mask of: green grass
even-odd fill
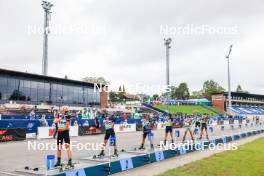
[[[264,138],[259,139],[239,147],[238,150],[232,151],[228,151],[221,153],[215,155],[202,160],[193,162],[182,167],[170,170],[158,176],[264,176]]]
[[[193,114],[194,111],[196,111],[200,113],[206,113],[210,115],[213,114],[213,115],[217,115],[216,113],[210,110],[199,105],[182,105],[178,106],[169,106],[169,111],[172,113],[180,112],[188,114]],[[156,105],[155,107],[163,110],[167,110],[167,106],[165,105]]]

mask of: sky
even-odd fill
[[[58,77],[68,76],[68,78],[80,80],[85,76],[103,77],[111,83],[113,89],[123,83],[131,93],[160,93],[160,87],[166,83],[165,70],[166,59],[165,54],[164,38],[172,37],[170,53],[170,85],[177,85],[182,82],[186,82],[191,91],[201,90],[204,81],[210,79],[217,81],[220,85],[227,89],[227,61],[225,57],[229,50],[229,46],[233,43],[233,49],[230,56],[231,78],[231,87],[234,91],[238,84],[251,93],[264,94],[263,65],[264,47],[264,0],[242,1],[216,0],[108,0],[50,0],[54,5],[51,11],[48,58],[49,62],[48,75]],[[43,39],[44,12],[41,6],[41,0],[0,0],[0,68],[41,74]]]

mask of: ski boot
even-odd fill
[[[209,138],[209,137],[210,136],[206,135],[207,140],[210,141]]]
[[[144,145],[142,145],[137,149],[141,150],[145,150]]]
[[[102,150],[99,155],[96,156],[95,154],[93,157],[93,159],[99,158],[103,158],[105,155],[103,150]]]
[[[153,151],[154,151],[154,145],[152,143],[151,146],[150,150]]]
[[[61,162],[61,158],[58,158],[56,164],[55,163],[54,167],[61,167],[62,166]]]
[[[119,156],[117,152],[117,148],[116,150],[115,148],[114,153],[112,156],[113,157],[118,157]]]
[[[72,159],[69,159],[67,165],[68,167],[73,168],[74,166],[72,162]]]

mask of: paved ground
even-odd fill
[[[34,143],[35,141],[37,144],[42,143],[46,144],[49,143],[55,143],[55,140],[51,139],[46,140],[29,140],[20,142],[16,142],[0,143],[0,175],[14,175],[18,173],[15,170],[24,168],[25,166],[36,167],[44,167],[45,163],[45,159],[46,155],[55,153],[55,151],[50,150],[44,151],[36,150],[28,150],[28,142]],[[138,131],[140,132],[122,133],[117,134],[117,139],[118,149],[125,149],[127,150],[132,149],[135,147],[139,147],[141,139],[142,132]],[[103,139],[103,135],[98,135],[94,136],[90,136],[76,137],[72,138],[72,141],[77,141],[83,144],[85,143],[89,143],[93,144],[97,143],[101,143]],[[85,162],[79,159],[84,157],[91,156],[98,153],[94,151],[86,151],[88,150],[77,151],[76,148],[73,148],[73,160],[77,162]],[[155,144],[159,144],[159,142],[163,140],[164,136],[164,130],[158,130],[154,131],[155,136]],[[218,126],[214,131],[214,133],[210,136],[219,136],[223,133],[220,132],[220,127]],[[224,134],[231,133],[230,127],[227,127]],[[232,132],[235,133],[240,131],[237,129]],[[184,129],[180,129],[182,135]],[[64,152],[64,159],[66,156]],[[182,140],[180,138],[178,141]]]

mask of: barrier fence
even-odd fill
[[[41,127],[42,123],[41,119],[21,119],[25,116],[9,116],[5,118],[0,120],[0,129],[24,129],[26,133],[26,138],[35,138],[38,134],[39,138],[50,138],[50,135],[46,135],[52,130],[51,127],[53,123],[53,117],[48,115],[48,119],[46,119],[47,124],[49,127]],[[77,117],[73,117],[71,121],[71,126],[79,126],[77,134],[81,136],[84,135],[101,134],[104,132],[103,125],[103,118],[95,119],[82,119]],[[142,131],[141,119],[130,119],[130,118],[125,121],[122,117],[116,119],[116,123],[115,128],[116,132],[125,132]],[[240,121],[241,123],[241,117],[233,118],[237,120],[230,121],[228,118],[224,120],[220,118],[218,117],[213,117],[212,120],[214,125],[219,124],[223,124],[225,125],[231,122],[237,123]],[[163,129],[165,128],[163,120],[156,122],[152,125],[153,130],[158,129]],[[221,123],[216,123],[221,119]],[[75,134],[76,134],[76,130],[72,130]],[[39,128],[44,128],[40,130]]]
[[[152,163],[162,161],[170,158],[188,154],[188,153],[198,151],[209,148],[213,144],[215,145],[229,143],[227,142],[235,141],[247,137],[259,134],[264,133],[264,125],[263,121],[258,123],[233,124],[228,125],[214,126],[209,126],[208,129],[210,133],[212,133],[217,130],[217,129],[221,131],[220,136],[215,136],[208,141],[197,141],[193,144],[187,143],[182,144],[174,149],[166,149],[155,151],[155,150],[148,153],[139,154],[135,156],[120,159],[115,161],[110,162],[104,162],[104,163],[86,167],[64,172],[58,173],[51,172],[50,175],[57,176],[80,175],[84,176],[93,175],[109,175],[139,167]],[[177,138],[182,137],[180,130],[176,129],[175,132],[175,137]],[[194,128],[193,130],[198,134],[200,129]],[[230,133],[223,133],[228,130],[234,131]]]
[[[0,142],[14,141],[18,141],[25,140],[26,138],[26,133],[25,129],[18,128],[14,129],[13,128],[5,129],[1,129],[0,127]]]

